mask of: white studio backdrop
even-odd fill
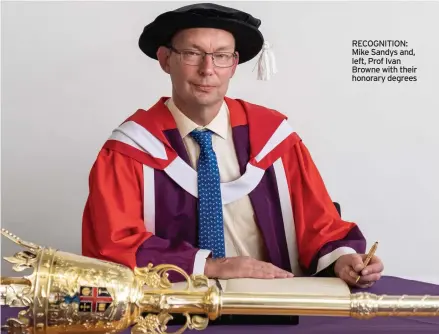
[[[321,172],[333,200],[342,203],[343,219],[358,222],[371,245],[376,240],[381,241],[377,253],[385,263],[385,274],[439,283],[439,213],[437,209],[439,201],[439,150],[438,111],[439,75],[437,34],[439,30],[439,3],[382,2],[220,2],[249,12],[262,20],[261,31],[274,48],[279,72],[270,82],[256,81],[255,60],[239,67],[228,94],[276,109],[288,115],[290,123],[303,139]],[[189,3],[183,2],[60,2],[3,2],[2,8],[2,226],[24,239],[79,254],[81,250],[81,218],[88,191],[88,173],[100,148],[115,127],[138,108],[147,109],[161,97],[170,95],[170,82],[157,63],[143,55],[136,44],[144,26],[163,12]],[[406,40],[417,54],[404,61],[418,68],[417,82],[352,82],[352,39],[380,40]],[[2,256],[10,255],[18,249],[3,238]],[[10,266],[2,264],[2,275],[10,273]]]

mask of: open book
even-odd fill
[[[347,284],[342,280],[338,278],[322,277],[292,277],[294,278],[276,279],[260,279],[240,278],[224,280],[209,280],[209,286],[215,284],[224,292],[229,293],[264,294],[283,294],[319,296],[340,297],[346,297],[350,296],[350,290]],[[187,283],[174,283],[172,289],[178,290],[185,289]],[[200,288],[201,291],[207,288]]]

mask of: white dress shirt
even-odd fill
[[[221,182],[230,182],[238,179],[241,175],[233,140],[232,129],[230,123],[229,111],[225,102],[223,104],[218,114],[209,124],[204,127],[200,127],[180,111],[176,106],[171,98],[166,103],[175,120],[176,124],[186,148],[192,167],[196,170],[197,163],[199,155],[199,146],[189,134],[196,129],[208,129],[213,132],[212,141],[213,149],[217,157]],[[243,256],[249,256],[259,260],[266,261],[267,255],[264,242],[259,228],[255,221],[256,217],[253,210],[250,200],[248,196],[243,197],[223,206],[225,247],[226,257]]]

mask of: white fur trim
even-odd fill
[[[154,174],[154,169],[146,165],[143,165],[144,192],[144,199],[143,203],[144,217],[145,226],[148,232],[155,234],[155,197]]]
[[[321,257],[318,261],[316,272],[317,273],[321,271],[326,268],[334,262],[341,256],[347,254],[354,254],[358,253],[352,248],[348,247],[340,247]]]
[[[165,145],[142,126],[132,121],[127,121],[127,122],[119,126],[112,134],[109,139],[118,140],[130,145],[147,153],[156,158],[163,159],[167,159]],[[124,140],[121,134],[129,138]],[[134,143],[135,145],[131,144]]]
[[[239,179],[226,183],[221,183],[221,187],[222,199],[223,204],[228,204],[237,200],[244,196],[248,195],[252,191],[256,188],[263,176],[265,172],[264,170],[254,166],[248,163],[246,167],[246,171]]]
[[[221,183],[222,204],[225,205],[230,203],[248,194],[258,185],[264,174],[264,170],[261,169],[250,164],[248,164],[245,173],[238,179],[231,182]],[[178,157],[167,166],[164,170],[173,180],[194,197],[198,197],[198,191],[197,172],[192,168],[183,160],[179,157]]]
[[[301,276],[302,272],[298,260],[298,255],[296,237],[295,224],[293,214],[292,204],[289,190],[287,178],[284,166],[281,158],[274,162],[274,167],[279,194],[282,216],[284,227],[289,257],[292,273],[297,276]]]
[[[195,257],[193,270],[193,274],[196,275],[203,275],[204,273],[205,266],[206,260],[210,254],[211,252],[212,251],[201,249],[196,253]]]
[[[109,138],[109,140],[113,140],[121,142],[129,145],[141,151],[145,152],[147,151],[140,146],[133,140],[121,131],[115,129]]]
[[[130,121],[123,124],[113,132],[109,139],[120,141],[149,154],[155,158],[166,159],[167,156],[164,144],[154,137],[151,133],[135,122]],[[221,183],[222,202],[224,206],[247,195],[256,188],[263,176],[265,171],[249,163],[246,167],[246,172],[239,179],[225,183]],[[198,198],[197,172],[181,158],[177,156],[168,166],[164,171],[179,185],[193,196]],[[264,147],[262,151],[257,155],[256,160],[259,161],[262,159],[280,143],[288,137],[293,131],[287,122],[283,121]]]

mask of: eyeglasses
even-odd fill
[[[223,68],[231,67],[235,64],[235,60],[237,56],[235,52],[215,52],[209,53],[196,50],[187,50],[189,49],[182,50],[178,50],[171,46],[167,46],[170,50],[180,55],[180,58],[185,64],[195,66],[200,65],[204,59],[205,55],[209,55],[212,57],[213,63],[215,66]]]

